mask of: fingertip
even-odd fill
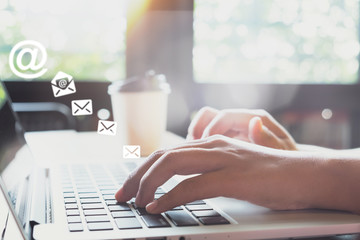
[[[263,129],[263,124],[261,118],[256,116],[251,119],[250,118],[249,125],[249,138],[253,143],[257,143],[261,136]]]
[[[125,195],[124,189],[125,188],[121,187],[120,188],[115,194],[115,199],[119,202],[125,202],[129,200],[130,198]]]
[[[146,211],[149,213],[154,214],[161,213],[159,212],[158,211],[158,200],[153,200],[155,201],[151,202],[150,203],[146,205]]]
[[[121,186],[120,188],[115,194],[115,199],[120,202],[119,199],[120,201],[123,195],[123,189]]]
[[[250,121],[250,125],[251,123],[255,129],[256,128],[258,130],[262,130],[263,125],[262,121],[260,117],[256,116],[257,117],[253,117]]]

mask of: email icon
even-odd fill
[[[140,146],[136,145],[124,145],[123,148],[123,158],[140,158],[141,155],[140,150]]]
[[[90,99],[87,99],[83,100],[73,100],[71,105],[72,107],[72,115],[74,116],[87,115],[91,115],[93,112],[92,104],[92,100]]]
[[[51,82],[54,97],[58,97],[75,93],[76,91],[75,84],[72,76],[63,72],[59,71]]]
[[[98,125],[97,132],[98,134],[107,135],[112,135],[112,136],[116,135],[116,133],[117,123],[113,121],[109,121],[99,120]]]

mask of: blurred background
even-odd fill
[[[290,132],[297,142],[336,148],[360,147],[359,24],[360,0],[234,0],[230,1],[212,0],[76,0],[49,1],[43,0],[0,0],[0,78],[5,81],[17,111],[27,131],[74,129],[81,131],[96,130],[97,118],[112,119],[112,111],[107,86],[113,82],[135,76],[141,76],[150,69],[165,74],[172,89],[169,99],[167,129],[185,137],[193,113],[207,105],[220,109],[229,108],[263,108],[275,116]],[[26,39],[36,40],[44,45],[49,56],[45,66],[48,70],[41,78],[30,80],[20,79],[11,72],[8,61],[10,51],[15,44]],[[92,98],[95,114],[91,117],[75,117],[71,115],[70,103],[74,96],[54,98],[50,88],[50,81],[59,70],[74,76],[77,86],[76,98]]]

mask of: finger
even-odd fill
[[[200,139],[205,128],[218,113],[219,111],[213,108],[209,107],[205,107],[201,109],[200,109],[198,113],[195,116],[190,125],[188,129],[188,133],[187,138],[189,140],[196,139]]]
[[[189,142],[183,144],[170,149],[157,151],[150,155],[144,164],[143,164],[130,174],[127,179],[124,183],[122,187],[119,189],[115,195],[116,200],[120,202],[125,202],[136,196],[139,187],[140,181],[143,176],[154,163],[164,154],[178,149],[193,148],[211,148],[214,146],[219,144],[215,138],[210,138],[206,139],[202,139]]]
[[[246,122],[248,120],[240,118],[242,117],[240,116],[242,115],[236,114],[230,110],[226,111],[223,111],[215,116],[211,121],[206,127],[204,130],[201,138],[206,138],[210,136],[218,134],[223,135],[225,135],[225,133],[232,132],[239,132],[243,131],[244,127],[238,127],[241,126],[245,126],[245,124],[240,122],[242,121]],[[244,117],[246,116],[245,114]]]
[[[221,169],[224,166],[225,162],[220,160],[214,149],[202,149],[198,148],[196,149],[188,148],[186,149],[181,149],[166,153],[155,163],[150,168],[146,173],[141,180],[140,186],[136,198],[136,204],[140,206],[144,206],[153,200],[156,189],[163,184],[173,176],[177,174],[184,175],[204,173]]]
[[[248,126],[251,119],[256,116],[261,118],[263,125],[270,129],[275,135],[281,138],[287,138],[290,136],[285,129],[269,114],[265,111],[261,110],[254,110],[241,109],[237,110],[227,110],[223,111],[216,116],[208,125],[205,129],[203,133],[202,137],[205,138],[209,136],[219,134],[223,134],[230,130],[242,132],[248,134]]]
[[[151,154],[148,158],[142,165],[132,172],[129,175],[124,183],[117,192],[116,191],[115,197],[118,202],[125,202],[129,200],[135,196],[138,190],[139,183],[143,175],[154,162],[162,156],[165,151],[166,150],[160,150]]]
[[[153,201],[146,206],[146,210],[150,213],[155,214],[163,212],[172,209],[177,206],[178,206],[197,200],[210,198],[224,195],[223,190],[224,188],[223,183],[221,180],[224,174],[220,171],[216,171],[189,178],[185,180],[180,183],[165,195],[158,199]]]
[[[249,125],[249,137],[250,141],[256,144],[272,148],[283,149],[282,141],[272,132],[266,127],[264,126],[260,117],[255,117],[250,120]]]

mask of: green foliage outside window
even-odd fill
[[[194,45],[193,56],[195,81],[202,83],[324,83],[354,83],[358,81],[359,56],[359,0],[234,0],[230,1],[212,0],[195,0],[194,27]]]
[[[35,0],[30,1],[22,0],[0,1],[0,78],[11,80],[23,80],[11,72],[8,61],[10,51],[15,44],[24,40],[34,40],[40,43],[46,48],[48,56],[45,67],[49,70],[42,76],[36,80],[48,80],[53,78],[59,70],[71,75],[77,80],[106,80],[113,81],[125,78],[125,33],[126,29],[125,0],[108,0],[104,1],[92,0],[67,0],[57,1]]]

